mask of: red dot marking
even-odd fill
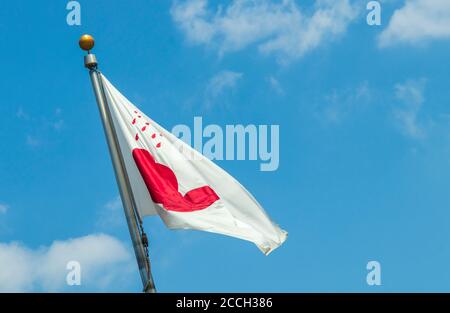
[[[138,114],[137,110],[136,112],[135,110],[134,113]]]
[[[155,146],[158,148],[162,147],[161,146],[161,143],[159,143]]]
[[[143,116],[139,115],[138,114],[138,118],[141,118]]]
[[[152,136],[153,140],[156,136],[156,134],[152,134],[151,138]]]
[[[137,142],[139,140],[139,136],[137,132],[136,134],[135,139]]]
[[[142,129],[142,131],[145,131],[146,130],[146,126],[145,125]]]
[[[133,119],[132,124],[134,125],[136,123],[136,119]]]
[[[147,122],[145,123],[147,126],[151,124]]]

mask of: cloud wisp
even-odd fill
[[[395,87],[395,98],[401,102],[393,109],[393,115],[395,119],[397,127],[400,129],[403,134],[411,138],[418,139],[425,137],[425,129],[419,120],[419,114],[423,106],[425,100],[424,95],[424,91],[426,83],[426,79],[421,79],[419,80],[410,80],[402,84],[397,84]]]
[[[9,207],[8,205],[0,203],[0,214],[6,214],[7,210],[8,212]]]
[[[63,130],[65,125],[65,122],[62,115],[62,110],[59,108],[56,109],[53,115],[45,116],[33,116],[29,114],[20,106],[16,113],[16,118],[22,122],[26,122],[28,130],[25,140],[26,145],[32,148],[37,148],[41,146],[45,143],[47,137],[51,134],[56,132],[57,133]]]
[[[115,229],[123,225],[126,223],[123,210],[122,202],[120,196],[117,197],[109,201],[98,211],[97,215],[96,226],[98,230],[110,232]]]
[[[243,75],[242,73],[225,70],[218,73],[210,79],[207,85],[205,92],[205,99],[206,107],[208,108],[212,106],[216,99],[223,95],[226,90],[231,91],[236,88],[238,81],[242,79]]]
[[[281,84],[275,77],[271,76],[267,78],[267,81],[272,90],[280,96],[285,94],[285,92]]]
[[[327,124],[336,125],[340,124],[355,111],[363,109],[372,99],[372,90],[367,81],[364,81],[352,88],[338,89],[333,89],[330,93],[326,94],[323,99],[323,104],[318,107],[318,117]]]

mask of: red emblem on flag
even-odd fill
[[[135,162],[141,174],[153,201],[163,205],[166,210],[180,212],[189,212],[201,210],[210,206],[220,198],[210,186],[205,186],[188,191],[184,196],[178,191],[178,182],[175,173],[168,167],[162,164],[157,163],[152,155],[146,149],[134,149],[132,152]]]

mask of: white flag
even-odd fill
[[[102,74],[101,76],[106,96],[133,193],[140,215],[144,216],[158,214],[170,229],[194,229],[223,234],[254,242],[263,253],[268,254],[283,243],[288,234],[272,222],[258,202],[240,183],[219,167],[146,116],[120,93]]]

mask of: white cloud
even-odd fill
[[[0,292],[52,291],[75,290],[65,284],[68,271],[65,267],[69,261],[78,261],[81,265],[81,282],[83,290],[96,291],[108,290],[117,286],[124,286],[129,283],[130,275],[136,266],[130,253],[123,244],[115,238],[104,234],[97,234],[63,241],[55,241],[48,247],[42,247],[35,249],[28,248],[19,243],[0,243]]]
[[[260,52],[267,55],[276,55],[281,62],[286,62],[301,57],[306,53],[316,48],[323,43],[335,38],[345,32],[349,23],[355,19],[358,9],[347,0],[317,0],[312,11],[307,13],[299,8],[295,0],[274,1],[270,0],[234,0],[227,6],[220,5],[214,10],[210,8],[207,0],[188,0],[184,1],[175,1],[171,10],[172,18],[184,33],[189,41],[195,44],[202,44],[218,50],[219,54],[241,50],[255,43]]]
[[[8,211],[9,207],[5,204],[0,203],[0,214],[4,214]]]
[[[395,11],[386,29],[381,34],[378,42],[381,47],[385,47],[399,43],[406,43],[415,44],[434,39],[450,39],[450,1],[446,0],[406,0],[404,6]]]
[[[230,71],[221,71],[213,77],[209,81],[205,91],[206,105],[209,107],[215,99],[222,95],[225,90],[231,90],[235,88],[238,82],[244,75],[241,73]]]
[[[426,82],[425,78],[420,80],[410,80],[403,84],[397,84],[395,87],[395,95],[398,100],[400,100],[400,104],[392,111],[397,125],[404,135],[417,139],[425,137],[425,130],[419,121],[419,114],[425,100],[424,97],[424,91]]]

